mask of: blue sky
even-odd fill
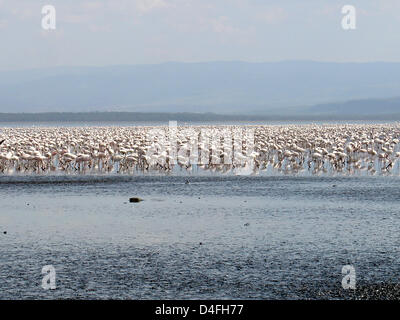
[[[185,62],[238,60],[256,62],[290,60],[343,61],[400,61],[400,0],[282,0],[278,1],[260,0],[105,0],[101,1],[87,0],[0,0],[0,70],[36,68],[57,66],[84,65],[108,65],[156,63],[171,61],[181,61]],[[355,5],[357,12],[357,30],[344,31],[341,27],[341,7],[347,4]],[[48,4],[54,5],[57,11],[57,30],[47,31],[41,29],[41,7]]]

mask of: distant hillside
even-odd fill
[[[168,63],[153,65],[58,68],[35,70],[0,72],[0,112],[78,112],[103,111],[166,112],[181,112],[200,113],[211,112],[223,114],[269,114],[272,110],[291,107],[329,103],[333,101],[341,101],[374,98],[378,99],[398,96],[400,92],[400,63],[326,63],[302,61],[267,63],[223,62],[195,63]]]
[[[162,113],[158,112],[150,113],[126,112],[68,112],[30,113],[0,113],[0,128],[2,122],[98,122],[162,122],[168,125],[168,121],[175,120],[181,123],[186,122],[256,122],[273,121],[310,120],[378,120],[387,121],[400,120],[400,98],[395,99],[379,100],[363,100],[334,104],[318,105],[313,107],[295,108],[291,108],[285,109],[279,112],[275,111],[268,114],[227,114],[205,113]]]
[[[364,116],[371,115],[384,115],[400,113],[400,96],[395,98],[385,99],[375,99],[357,100],[353,100],[345,102],[337,103],[321,104],[314,106],[310,107],[300,108],[297,112],[301,112],[306,114],[319,115],[341,115],[339,116],[356,115]]]

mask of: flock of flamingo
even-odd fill
[[[287,125],[221,126],[137,127],[101,127],[3,128],[0,138],[0,174],[9,175],[13,174],[61,172],[65,174],[80,173],[122,173],[131,174],[143,172],[209,171],[225,173],[232,172],[236,174],[258,174],[262,172],[276,172],[288,174],[308,173],[313,174],[400,174],[400,124],[331,124],[329,125]]]

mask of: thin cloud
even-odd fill
[[[257,14],[258,19],[268,24],[278,24],[283,22],[287,20],[288,18],[288,14],[287,12],[284,8],[280,7],[272,7],[265,9],[258,13]]]

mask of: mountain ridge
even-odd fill
[[[165,121],[173,120],[182,121],[192,121],[196,122],[207,121],[253,121],[300,120],[400,120],[400,96],[388,99],[378,99],[356,100],[311,106],[273,110],[269,113],[259,114],[231,114],[180,112],[176,113],[162,112],[103,112],[99,111],[91,112],[58,112],[36,113],[0,113],[0,122],[47,122],[62,121],[70,122],[72,121],[79,122],[83,121],[92,122],[98,121],[103,122]]]
[[[0,72],[0,112],[63,112],[118,111],[141,112],[192,112],[197,113],[212,112],[224,114],[250,113],[255,114],[268,113],[272,110],[332,103],[336,101],[344,101],[362,99],[380,99],[398,96],[400,91],[400,63],[381,62],[367,63],[341,63],[302,61],[291,61],[256,63],[232,61],[234,62],[202,62],[190,63],[172,62],[160,64],[144,65],[92,67],[64,67]]]

